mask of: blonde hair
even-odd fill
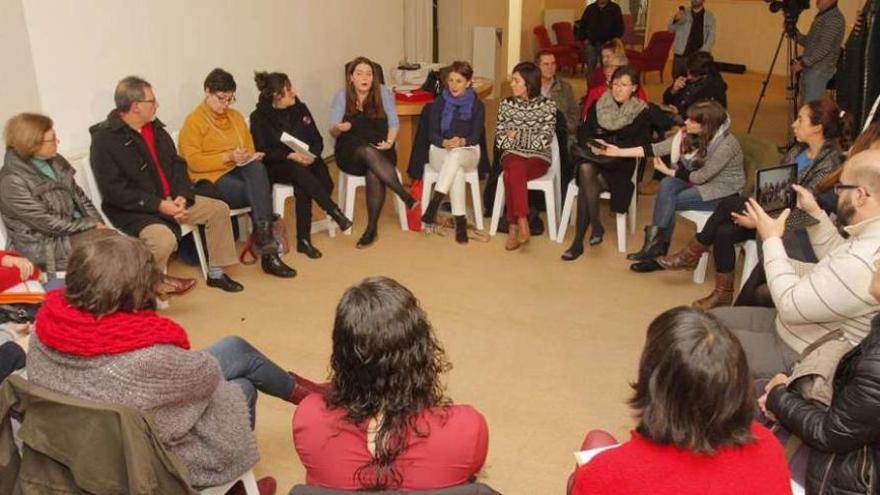
[[[32,158],[37,151],[42,147],[45,133],[53,128],[53,121],[45,115],[33,113],[21,113],[9,119],[5,125],[4,137],[7,148],[12,150],[21,158],[26,160]]]

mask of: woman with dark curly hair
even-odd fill
[[[333,333],[333,350],[331,358],[332,387],[327,396],[308,396],[296,410],[293,421],[294,444],[306,472],[307,484],[342,490],[422,490],[443,488],[472,482],[485,461],[488,445],[488,429],[484,416],[471,406],[450,404],[439,376],[451,367],[425,313],[412,293],[393,279],[374,276],[348,289],[337,307]]]

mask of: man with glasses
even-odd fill
[[[140,77],[129,76],[118,83],[114,96],[116,106],[104,121],[91,127],[92,141],[90,156],[92,169],[103,200],[102,209],[115,227],[144,241],[153,254],[158,266],[164,269],[171,254],[176,250],[181,232],[180,225],[204,225],[210,259],[207,285],[229,292],[240,292],[244,287],[224,273],[224,267],[238,264],[228,208],[224,202],[195,194],[183,159],[177,154],[173,140],[156,116],[159,105],[151,85]],[[170,295],[179,294],[194,286],[195,280],[167,277],[160,291]]]
[[[715,309],[714,313],[736,332],[746,352],[752,372],[756,377],[768,378],[780,373],[788,373],[799,360],[799,370],[816,374],[827,380],[838,359],[867,335],[872,317],[880,310],[880,305],[869,293],[875,260],[880,252],[880,151],[870,150],[855,155],[845,164],[836,191],[838,195],[837,219],[849,237],[843,237],[808,189],[794,184],[798,207],[818,222],[806,229],[819,263],[812,264],[795,261],[787,256],[782,241],[788,209],[775,219],[768,216],[754,199],[748,200],[746,213],[763,240],[764,267],[775,308],[740,307]]]
[[[179,145],[180,151],[187,163],[189,175],[196,184],[196,189],[223,200],[232,208],[250,207],[254,225],[254,245],[261,258],[261,266],[264,272],[279,277],[288,278],[296,276],[296,271],[281,260],[272,230],[272,223],[274,218],[271,185],[266,168],[261,161],[265,153],[255,151],[254,142],[243,115],[231,107],[235,100],[235,91],[237,87],[232,75],[222,69],[217,68],[210,72],[204,82],[204,100],[187,117],[180,132]]]

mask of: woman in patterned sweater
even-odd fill
[[[550,166],[551,156],[551,144],[555,136],[556,114],[556,105],[551,99],[541,96],[541,73],[537,66],[530,62],[523,62],[514,67],[511,79],[512,96],[502,101],[499,107],[496,124],[496,149],[500,152],[507,208],[507,219],[509,224],[508,237],[505,248],[513,251],[530,240],[528,220],[528,199],[527,182],[545,174]]]

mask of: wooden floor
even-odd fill
[[[521,251],[504,252],[502,237],[461,247],[452,239],[400,231],[390,200],[384,211],[377,245],[364,251],[353,248],[365,222],[362,201],[356,209],[355,235],[330,238],[323,232],[312,240],[325,253],[321,260],[309,260],[298,254],[285,258],[300,272],[296,279],[280,280],[261,274],[257,266],[235,267],[229,273],[247,287],[242,294],[227,294],[201,285],[190,294],[175,300],[165,313],[187,327],[195,349],[204,347],[226,335],[242,335],[284,367],[317,380],[327,376],[330,340],[335,305],[345,289],[370,275],[392,276],[413,290],[428,313],[454,367],[446,378],[449,394],[456,402],[472,404],[485,414],[490,428],[490,448],[482,479],[503,493],[522,494],[561,493],[575,460],[572,454],[589,428],[603,427],[625,439],[633,424],[627,401],[648,322],[663,310],[693,301],[711,291],[711,273],[705,285],[693,285],[689,273],[668,272],[640,275],[630,271],[624,256],[616,251],[614,223],[606,213],[606,241],[573,263],[559,261],[565,246],[537,236]],[[262,459],[256,468],[258,475],[272,474],[279,479],[279,493],[286,493],[293,484],[304,482],[304,472],[291,442],[292,405],[264,395],[259,399],[256,431]],[[781,80],[772,81],[754,132],[782,144],[788,124]],[[760,89],[760,75],[726,76],[734,131],[743,131]],[[639,231],[650,217],[652,199],[639,197]],[[691,224],[679,222],[674,247],[695,233]],[[169,270],[176,275],[198,276],[197,270],[174,262]],[[655,73],[649,75],[648,92],[655,99],[663,92]],[[628,235],[629,250],[639,249],[642,235]],[[495,118],[493,104],[486,119]]]

